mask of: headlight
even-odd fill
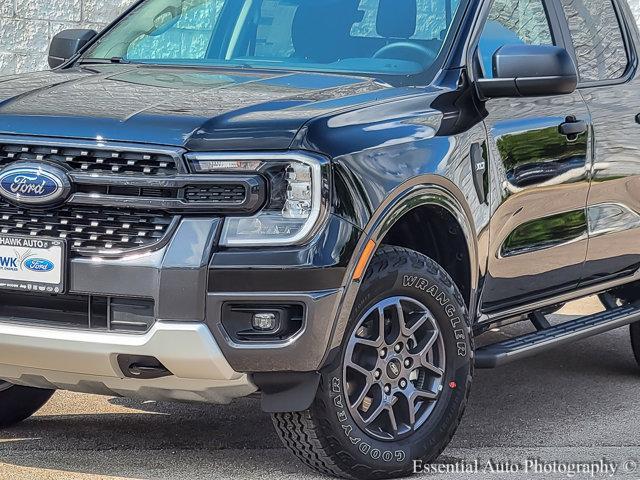
[[[264,208],[256,215],[249,217],[229,217],[225,219],[220,244],[227,246],[286,245],[303,243],[319,224],[327,210],[328,186],[328,161],[321,157],[309,154],[296,152],[279,154],[223,154],[189,153],[187,157],[195,173],[259,173],[266,178],[269,190]]]

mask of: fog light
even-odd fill
[[[225,331],[233,342],[254,342],[277,341],[289,338],[294,335],[302,329],[305,315],[304,306],[300,304],[243,304],[224,302],[222,309],[222,324]]]
[[[277,325],[277,315],[274,313],[268,313],[254,313],[252,321],[252,325],[255,330],[264,331],[271,331],[276,329]]]

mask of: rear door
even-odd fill
[[[576,288],[581,278],[588,244],[586,206],[589,185],[590,115],[579,92],[569,95],[534,98],[492,99],[485,104],[488,114],[486,121],[489,138],[492,182],[499,190],[492,193],[488,271],[482,298],[482,310],[489,312],[527,303],[534,299]],[[478,66],[487,77],[492,75],[491,60],[494,52],[504,44],[565,45],[554,1],[532,0],[494,0],[478,44]],[[561,132],[561,125],[576,122],[583,126],[583,132],[569,137]]]
[[[568,39],[573,48],[580,75],[580,90],[591,113],[595,135],[593,177],[588,203],[590,239],[583,284],[602,282],[608,278],[625,275],[637,269],[640,264],[640,124],[640,82],[635,69],[637,36],[633,15],[624,1],[600,0],[559,0],[562,12],[568,20]]]

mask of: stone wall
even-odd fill
[[[86,28],[101,29],[129,5],[133,0],[0,0],[0,74],[8,74],[42,69],[47,68],[46,55],[51,38],[60,31],[71,28]]]
[[[70,28],[87,28],[100,29],[126,8],[134,0],[0,0],[0,75],[37,70],[46,68],[46,55],[51,38],[59,31]],[[640,0],[629,0],[636,14],[640,20]]]

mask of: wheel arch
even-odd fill
[[[375,212],[367,224],[349,265],[345,282],[345,290],[334,326],[329,347],[323,363],[324,365],[330,358],[331,352],[341,345],[353,305],[360,289],[360,282],[353,279],[356,266],[370,242],[374,242],[377,250],[393,230],[422,209],[430,209],[444,213],[450,221],[454,222],[464,240],[464,268],[468,273],[463,290],[466,290],[465,299],[470,313],[476,311],[479,276],[478,242],[475,225],[471,211],[464,195],[456,185],[446,178],[430,174],[413,178],[394,189]],[[420,253],[430,254],[423,249]]]
[[[465,300],[468,308],[472,302],[472,271],[470,246],[464,232],[464,225],[456,215],[451,210],[441,203],[427,202],[409,210],[398,219],[379,242],[380,246],[386,245],[406,248],[420,253],[430,258],[440,265],[452,278]]]

